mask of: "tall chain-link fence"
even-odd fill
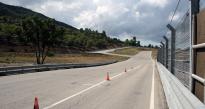
[[[204,33],[205,27],[205,0],[190,0],[189,2],[190,4],[188,8],[182,10],[178,8],[175,9],[179,12],[175,12],[178,13],[184,13],[184,16],[179,18],[174,22],[178,25],[175,25],[171,22],[166,26],[169,30],[164,38],[164,40],[162,40],[161,45],[158,52],[158,62],[162,63],[171,73],[175,76],[200,100],[205,103],[205,69],[204,70],[205,60],[205,41]],[[178,0],[181,5],[181,8],[189,5],[182,4],[188,1],[180,0],[185,2],[183,2],[183,3]],[[174,13],[173,16],[175,15]]]
[[[190,75],[191,77],[190,68],[190,48],[191,44],[190,31],[190,17],[189,10],[183,17],[179,23],[174,29],[171,33],[168,33],[164,41],[160,42],[162,43],[160,49],[159,47],[158,60],[160,62],[172,73],[188,88],[190,88]],[[166,39],[167,37],[168,41],[166,41]],[[173,36],[173,40],[172,38]],[[173,68],[173,72],[172,70]]]
[[[179,80],[186,86],[189,87],[190,80],[190,45],[191,47],[190,41],[191,37],[190,39],[190,20],[189,13],[187,13],[183,18],[182,22],[176,27],[176,37],[175,48],[175,64],[174,73]]]

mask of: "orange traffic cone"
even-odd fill
[[[109,75],[108,71],[107,73],[106,80],[109,81],[110,81]]]
[[[39,98],[35,97],[34,105],[34,109],[39,109],[38,99]]]

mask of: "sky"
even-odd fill
[[[173,12],[176,7],[178,0],[0,0],[1,2],[12,5],[21,6],[43,14],[47,16],[68,24],[73,26],[77,28],[91,28],[92,30],[96,30],[100,31],[105,30],[107,34],[111,37],[115,37],[123,40],[132,38],[134,36],[139,40],[145,45],[149,43],[156,45],[162,40],[162,36],[166,34],[167,30],[166,26],[170,21],[171,17],[172,19]],[[172,25],[175,26],[179,22],[181,18],[189,8],[189,0],[181,0],[179,7],[173,19]]]

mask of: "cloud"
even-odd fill
[[[168,4],[168,0],[143,0],[140,2],[144,5],[149,5],[163,8]]]
[[[14,5],[22,6],[28,8],[46,15],[55,19],[66,23],[79,28],[90,28],[94,30],[98,30],[100,31],[104,30],[112,37],[117,37],[123,40],[127,38],[131,38],[131,36],[136,36],[136,38],[143,41],[148,40],[148,42],[159,42],[162,38],[162,37],[166,32],[166,26],[170,19],[173,13],[175,7],[178,0],[119,0],[0,0],[1,2]],[[180,7],[177,12],[173,20],[173,26],[180,19],[188,8],[188,0],[181,0]]]

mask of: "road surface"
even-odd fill
[[[154,61],[151,60],[151,51],[140,52],[140,53],[125,61],[109,65],[95,67],[83,68],[61,70],[41,72],[35,73],[15,75],[0,77],[0,109],[32,109],[33,107],[34,98],[38,97],[39,101],[40,109],[154,109],[154,107],[157,109],[166,109],[166,104],[163,92],[160,81],[158,77],[156,69],[154,67]],[[110,81],[105,81],[106,74],[108,71],[110,74]]]

